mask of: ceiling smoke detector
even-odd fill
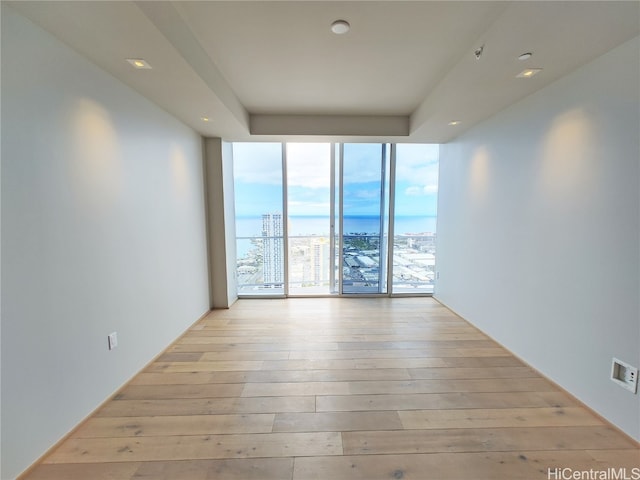
[[[331,31],[335,34],[339,35],[347,33],[350,29],[350,23],[345,20],[335,20],[331,25]]]

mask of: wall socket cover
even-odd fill
[[[632,366],[614,357],[612,363],[611,379],[619,385],[635,394],[637,392],[638,374],[638,368]]]
[[[108,335],[108,346],[109,350],[113,350],[118,344],[117,336],[117,332],[114,332]]]

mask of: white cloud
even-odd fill
[[[419,186],[413,185],[406,188],[404,192],[405,196],[422,196],[431,195],[437,193],[438,189],[437,185],[429,185]]]
[[[330,144],[289,143],[286,145],[287,153],[287,172],[288,186],[293,187],[297,186],[308,188],[330,188]]]
[[[288,213],[293,216],[300,215],[316,215],[329,216],[330,210],[330,205],[328,202],[298,201],[289,201],[288,206]]]
[[[287,143],[287,180],[290,187],[300,187],[317,189],[330,187],[330,143]],[[257,183],[273,185],[282,185],[282,176],[281,172],[282,158],[281,146],[277,143],[233,143],[235,180],[250,183]],[[418,183],[422,185],[431,185],[436,188],[438,181],[438,164],[439,146],[427,144],[399,144],[397,148],[396,181],[401,182]],[[345,185],[380,181],[380,145],[345,145],[344,179]]]
[[[356,190],[348,193],[352,198],[363,199],[379,199],[380,195],[380,189],[371,189],[369,190]]]
[[[418,181],[424,185],[437,185],[438,179],[438,168],[439,146],[430,144],[402,144],[397,145],[396,160],[396,177],[397,181],[415,182]]]
[[[282,185],[282,157],[280,144],[274,143],[233,143],[233,150],[234,178],[238,181],[249,183],[258,183],[272,185]]]
[[[345,184],[355,184],[371,182],[380,182],[381,178],[381,156],[382,148],[380,144],[346,144],[344,147],[344,153],[343,172]]]

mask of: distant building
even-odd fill
[[[263,252],[263,281],[266,286],[282,286],[284,281],[283,270],[283,253],[284,249],[283,228],[283,219],[281,213],[268,213],[262,215],[262,230]]]
[[[311,244],[312,252],[312,271],[311,269],[313,283],[320,284],[329,281],[329,275],[330,271],[329,264],[330,259],[328,238],[317,238],[312,240]]]

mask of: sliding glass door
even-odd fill
[[[393,234],[392,292],[399,294],[433,293],[435,280],[436,213],[438,184],[438,159],[439,149],[437,145],[421,144],[400,144],[395,146],[395,183]]]
[[[233,145],[236,206],[237,272],[239,294],[244,296],[267,295],[402,294],[433,293],[435,272],[435,212],[437,188],[438,147],[433,145],[295,143],[237,143]]]
[[[331,176],[332,166],[331,143],[287,143],[286,148],[288,234],[288,279],[289,295],[300,295],[328,294],[332,292],[331,279],[332,264],[331,249],[332,226],[331,203]]]
[[[344,144],[340,161],[341,180],[340,191],[340,213],[342,237],[342,293],[348,294],[363,293],[386,293],[386,288],[388,221],[388,149],[386,144]]]
[[[282,200],[284,190],[282,168],[283,162],[282,145],[278,143],[233,143],[233,149],[236,238],[237,276],[238,294],[243,295],[281,295],[285,293],[284,257],[285,229]]]

